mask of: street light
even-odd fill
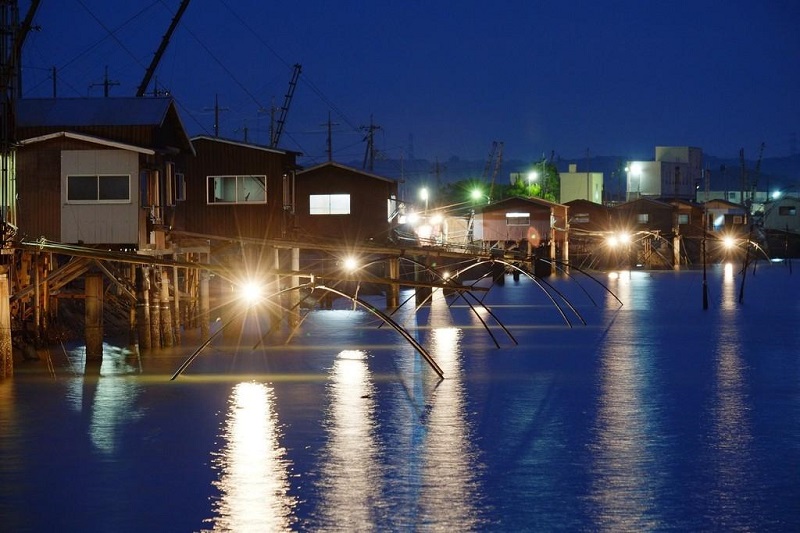
[[[422,188],[420,191],[420,197],[425,203],[425,211],[427,212],[428,208],[429,192],[427,188]]]
[[[482,198],[486,199],[488,204],[490,202],[490,198],[482,192],[482,190],[478,188],[476,188],[471,191],[470,195],[472,200],[475,201],[481,200]]]

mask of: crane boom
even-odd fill
[[[271,141],[271,147],[277,147],[283,130],[288,112],[301,70],[301,64],[294,64],[293,72],[280,114]]]
[[[490,184],[490,188],[489,197],[492,198],[495,181],[500,168],[502,164],[504,142],[500,140],[497,144],[497,150],[495,163],[491,178]]]
[[[165,51],[171,37],[178,24],[180,19],[188,6],[190,0],[183,0],[180,5],[167,31],[162,38],[161,44],[154,55],[153,59],[144,76],[137,90],[136,96],[141,97],[143,96]]]

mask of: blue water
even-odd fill
[[[54,350],[49,361],[17,364],[15,377],[0,384],[0,528],[5,531],[484,531],[800,531],[800,275],[783,264],[760,264],[746,275],[741,304],[742,272],[715,266],[708,271],[709,309],[702,309],[702,272],[636,272],[616,278],[597,275],[609,290],[582,275],[549,280],[548,294],[526,278],[478,294],[507,329],[507,334],[486,311],[436,293],[431,305],[416,311],[408,303],[393,317],[426,349],[444,373],[443,381],[403,337],[364,311],[338,300],[336,310],[311,312],[288,343],[272,341],[255,349],[257,320],[251,321],[247,339],[219,338],[175,381],[168,379],[201,341],[188,333],[183,347],[144,355],[108,344],[102,367],[85,367],[80,346]]]

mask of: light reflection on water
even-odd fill
[[[713,385],[714,394],[711,398],[710,412],[712,423],[710,435],[709,466],[714,475],[715,487],[709,493],[709,504],[713,511],[709,514],[716,528],[732,529],[741,522],[740,509],[743,502],[748,496],[742,489],[750,484],[746,473],[751,471],[750,464],[752,435],[749,411],[750,402],[746,391],[744,375],[747,369],[741,357],[742,340],[740,334],[740,325],[734,312],[738,304],[737,291],[732,265],[728,263],[725,267],[722,289],[721,317],[719,325],[714,333],[716,337],[714,359],[715,381]]]
[[[552,306],[527,303],[542,300],[540,290],[523,282],[492,289],[486,300],[522,342],[496,348],[467,306],[449,306],[436,290],[430,304],[418,311],[403,308],[396,317],[443,368],[445,379],[441,382],[411,346],[387,327],[375,332],[374,318],[359,310],[313,312],[289,347],[272,346],[256,351],[212,348],[197,362],[203,366],[174,383],[167,378],[181,360],[176,351],[139,357],[123,351],[107,354],[102,368],[38,379],[23,375],[0,384],[0,529],[14,531],[84,531],[300,530],[461,531],[574,530],[578,531],[705,530],[797,531],[798,400],[798,352],[791,325],[798,321],[797,278],[785,275],[777,286],[765,271],[749,277],[746,306],[736,302],[740,278],[733,267],[728,275],[722,267],[711,272],[712,309],[700,311],[700,273],[632,273],[607,283],[625,305],[610,296],[589,314],[589,326],[538,328],[541,319],[553,317]],[[260,369],[268,369],[241,379],[229,369]],[[74,368],[84,364],[73,351]]]
[[[90,411],[89,436],[97,451],[109,458],[113,458],[120,444],[121,430],[143,414],[135,407],[142,384],[131,376],[139,372],[139,367],[131,364],[132,351],[104,343],[102,361],[94,369],[98,376],[92,376],[91,368],[98,362],[88,362],[87,376],[83,379],[71,379],[67,385],[67,397],[74,410],[79,413],[87,407]],[[72,350],[70,357],[71,365],[86,366],[85,345]]]
[[[234,387],[230,398],[223,431],[221,436],[225,443],[223,449],[214,457],[213,464],[220,475],[214,483],[220,494],[213,502],[214,517],[206,521],[213,523],[212,531],[260,532],[285,530],[293,524],[292,512],[297,500],[288,494],[290,486],[289,479],[290,464],[286,457],[286,451],[280,444],[281,432],[274,407],[274,390],[264,383],[247,382],[238,384]]]
[[[347,350],[339,353],[331,369],[328,390],[329,407],[326,422],[328,441],[320,459],[319,506],[316,528],[327,529],[332,527],[357,530],[375,530],[377,517],[373,516],[372,511],[380,494],[380,472],[376,438],[374,389],[366,361],[366,353],[358,350]]]
[[[600,384],[597,419],[592,447],[593,457],[592,466],[593,476],[590,497],[596,509],[596,525],[599,531],[641,531],[657,529],[662,525],[655,513],[656,479],[652,474],[656,460],[654,439],[658,422],[653,406],[654,398],[651,355],[648,350],[646,339],[638,341],[647,327],[637,314],[626,309],[640,297],[632,294],[630,277],[619,277],[611,280],[610,286],[625,306],[618,311],[601,351]]]

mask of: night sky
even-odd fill
[[[740,148],[753,158],[764,141],[766,157],[796,154],[800,120],[800,2],[737,0],[677,2],[626,1],[450,1],[428,2],[336,1],[192,0],[155,72],[158,86],[175,96],[189,134],[213,134],[215,95],[220,105],[219,136],[267,144],[271,107],[282,105],[295,62],[303,65],[280,147],[303,152],[309,162],[326,160],[326,122],[332,117],[334,160],[347,161],[364,157],[364,127],[375,121],[375,147],[388,158],[485,159],[493,141],[504,141],[506,159],[535,160],[552,152],[565,159],[608,154],[634,159],[652,159],[655,145],[691,145],[717,157],[736,157]],[[52,67],[56,67],[58,97],[103,96],[104,69],[107,65],[110,96],[133,96],[181,1],[177,0],[113,2],[106,0],[43,0],[23,55],[23,97],[49,97],[53,95]],[[20,1],[20,19],[30,4]]]

